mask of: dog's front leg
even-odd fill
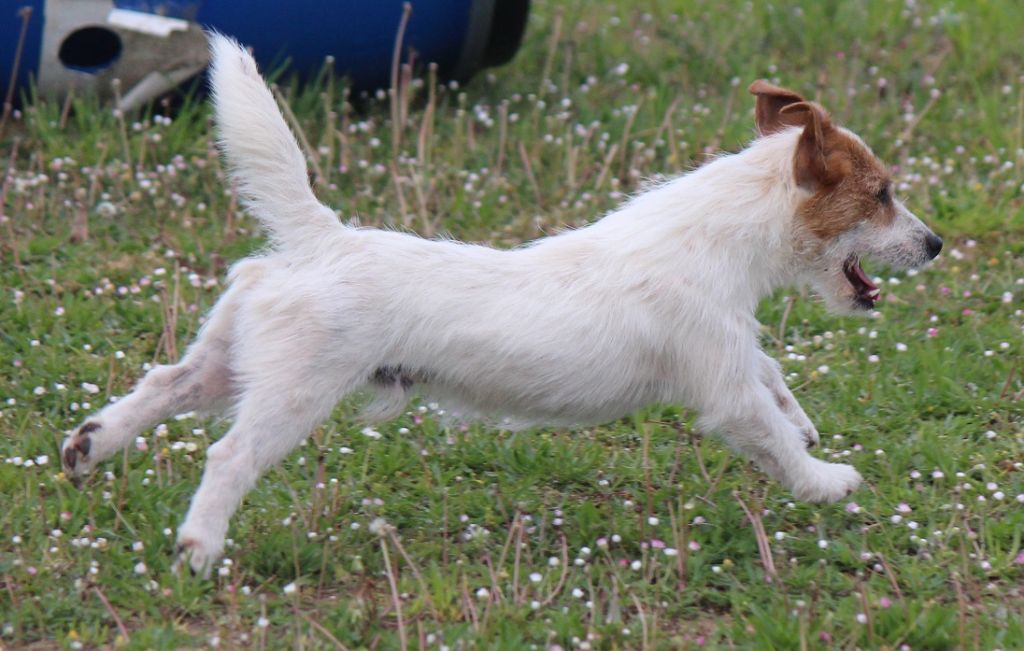
[[[772,392],[756,377],[752,381],[739,383],[740,393],[726,397],[706,406],[697,425],[702,429],[718,433],[730,446],[756,462],[764,472],[779,481],[791,491],[797,499],[814,502],[831,502],[841,499],[855,490],[861,480],[859,473],[850,465],[826,463],[808,454],[801,434],[790,418],[779,406]]]
[[[814,424],[809,418],[787,385],[778,362],[762,351],[758,351],[759,356],[761,380],[771,393],[780,409],[785,413],[797,428],[802,439],[808,447],[812,447],[820,443],[820,436]]]

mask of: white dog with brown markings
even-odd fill
[[[836,312],[871,310],[880,293],[859,265],[865,255],[896,268],[921,267],[937,255],[943,242],[893,196],[888,170],[856,135],[833,124],[822,106],[761,80],[754,83],[758,136],[747,148],[645,192],[591,225],[508,250],[344,225],[313,195],[304,158],[250,55],[234,41],[214,34],[212,81],[221,146],[250,210],[269,232],[272,250],[234,265],[228,288],[180,363],[151,369],[133,392],[90,417],[64,442],[62,458],[68,476],[79,478],[158,422],[183,411],[229,412],[234,422],[226,435],[208,449],[206,470],[178,536],[180,560],[205,575],[221,554],[230,518],[262,473],[294,449],[344,396],[362,389],[376,393],[365,413],[367,420],[389,419],[401,413],[414,390],[467,420],[484,419],[504,427],[593,424],[615,419],[651,403],[678,403],[697,410],[700,430],[716,434],[803,500],[829,503],[853,492],[862,478],[852,466],[823,462],[807,453],[819,434],[783,380],[779,367],[759,346],[758,302],[780,286],[809,283]]]

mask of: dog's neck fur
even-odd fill
[[[610,270],[620,267],[634,269],[640,264],[654,272],[673,270],[674,275],[663,277],[664,283],[697,286],[717,297],[719,304],[739,307],[745,312],[754,312],[759,301],[778,288],[799,280],[795,271],[793,221],[799,202],[808,195],[796,185],[793,175],[793,156],[800,129],[790,129],[758,139],[740,153],[720,156],[700,168],[645,192],[606,217],[584,228],[541,240],[531,247],[557,255],[595,256],[585,264]],[[615,241],[615,246],[595,244]]]

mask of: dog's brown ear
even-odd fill
[[[802,101],[784,106],[780,111],[780,117],[792,126],[803,126],[804,130],[798,142],[794,162],[795,179],[800,186],[813,191],[827,185],[831,185],[838,181],[848,170],[838,169],[840,160],[828,158],[827,140],[835,130],[828,113],[818,104],[814,102]]]
[[[795,92],[772,84],[762,79],[752,83],[748,89],[750,93],[756,96],[755,112],[757,129],[760,135],[769,135],[786,127],[797,126],[802,126],[802,122],[797,118],[783,114],[783,110],[788,106],[806,101],[803,97]]]

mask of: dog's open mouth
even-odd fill
[[[843,268],[844,274],[854,289],[855,293],[855,302],[861,307],[865,309],[871,309],[880,296],[880,291],[878,287],[873,284],[861,267],[859,258],[856,256],[852,256],[844,263]]]

